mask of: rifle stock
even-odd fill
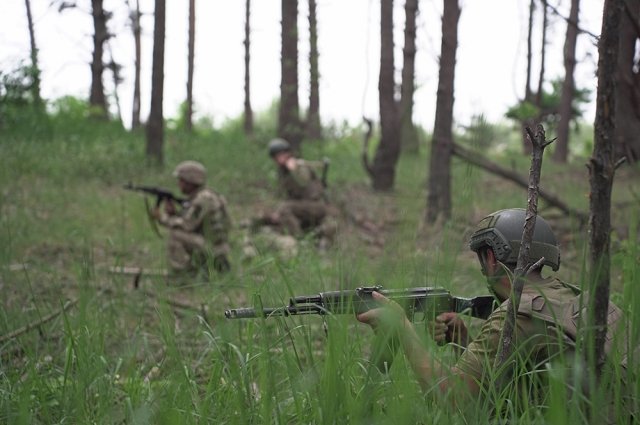
[[[425,287],[394,289],[385,289],[381,286],[359,287],[354,290],[347,290],[324,292],[308,296],[295,296],[291,298],[288,305],[280,307],[271,307],[259,309],[250,307],[230,309],[225,311],[226,318],[235,319],[312,314],[322,315],[329,314],[358,314],[377,307],[378,305],[371,295],[375,291],[399,303],[404,309],[409,319],[415,321],[421,319],[432,319],[440,313],[447,312],[467,313],[474,317],[485,319],[492,313],[494,300],[493,296],[479,296],[471,298],[465,298],[452,296],[449,291],[443,288]]]

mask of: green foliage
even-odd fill
[[[197,159],[207,166],[211,186],[226,196],[235,223],[272,201],[273,166],[265,153],[265,144],[275,133],[275,108],[258,115],[255,140],[245,140],[241,118],[215,128],[210,122],[199,126],[190,134],[168,128],[165,147],[166,169],[146,166],[143,135],[128,133],[118,124],[88,119],[87,103],[68,97],[51,104],[46,138],[18,122],[6,129],[0,142],[0,284],[3,290],[0,336],[58,310],[68,297],[78,300],[75,307],[33,331],[0,344],[0,423],[413,423],[495,423],[497,411],[512,423],[585,423],[583,402],[568,392],[566,371],[554,364],[547,367],[550,386],[542,408],[526,402],[521,386],[488,391],[482,399],[453,405],[430,389],[423,393],[403,355],[396,356],[388,374],[379,373],[368,360],[373,333],[350,317],[296,317],[249,321],[225,321],[222,310],[233,306],[285,304],[290,296],[377,283],[390,287],[441,286],[463,296],[484,293],[485,285],[474,258],[465,247],[470,225],[488,211],[523,204],[523,190],[455,159],[452,166],[454,219],[442,229],[421,229],[433,233],[426,239],[418,230],[424,209],[425,157],[417,155],[401,157],[394,194],[372,195],[360,163],[362,131],[344,126],[324,143],[303,143],[303,156],[314,159],[324,156],[331,158],[330,193],[363,209],[383,229],[384,247],[367,243],[366,234],[344,219],[340,243],[323,254],[302,240],[298,254],[287,259],[266,248],[251,262],[241,262],[242,228],[232,231],[234,272],[213,282],[196,281],[181,287],[158,276],[142,276],[139,289],[134,289],[130,277],[106,273],[108,265],[135,265],[153,269],[164,267],[164,242],[149,230],[140,196],[120,189],[125,182],[155,184],[177,190],[170,169],[184,159]],[[637,322],[638,254],[636,237],[613,238],[613,267],[625,277],[614,285],[614,294]],[[569,184],[573,190],[562,192],[567,203],[585,210],[587,199],[582,163],[557,166],[547,161],[543,175],[546,189],[558,192]],[[520,170],[528,170],[527,159],[500,152],[502,140],[517,137],[479,117],[461,136],[473,144],[496,140],[494,160],[505,162]],[[563,277],[579,283],[585,233],[573,228],[563,234]],[[426,348],[445,363],[455,361],[453,351],[433,346],[424,335]],[[608,398],[601,390],[585,402],[599,405]],[[12,271],[6,266],[28,262],[27,270]],[[609,378],[615,384],[620,372]],[[383,218],[391,210],[392,220]]]

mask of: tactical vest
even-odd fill
[[[549,327],[558,328],[566,335],[574,347],[581,337],[581,330],[586,324],[587,310],[589,303],[586,293],[582,297],[582,301],[578,291],[575,297],[562,301],[550,299],[539,293],[531,292],[523,292],[517,313],[544,321]],[[602,365],[613,350],[617,348],[623,351],[620,364],[626,371],[628,362],[628,354],[627,350],[629,336],[623,313],[615,304],[609,303],[607,322],[607,330],[603,357],[598,360],[598,364]]]

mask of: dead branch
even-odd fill
[[[529,183],[524,177],[517,173],[509,170],[483,157],[479,154],[467,149],[456,143],[452,143],[452,148],[453,154],[468,162],[494,174],[507,179],[515,183],[520,186],[528,189]],[[567,215],[574,216],[579,219],[581,225],[587,224],[588,219],[588,215],[580,211],[574,209],[570,207],[556,196],[544,190],[539,188],[538,195],[551,205],[555,206]]]
[[[373,170],[368,156],[369,142],[372,136],[373,130],[373,125],[371,120],[365,117],[362,118],[367,126],[367,131],[364,138],[362,157],[363,166],[368,175],[372,177],[373,175]]]
[[[507,302],[507,308],[504,326],[496,357],[496,369],[500,370],[505,363],[510,357],[513,350],[513,338],[515,327],[516,314],[519,306],[526,276],[530,270],[541,267],[544,262],[544,257],[540,258],[535,264],[529,264],[529,254],[537,216],[538,195],[544,148],[552,142],[545,139],[545,132],[543,126],[538,124],[535,135],[530,128],[526,128],[528,139],[532,142],[531,164],[527,197],[527,206],[523,233],[522,237],[512,284],[512,293],[510,298]]]
[[[42,325],[52,320],[78,303],[78,299],[74,299],[68,301],[57,311],[45,316],[39,320],[35,322],[30,323],[22,327],[0,337],[0,344],[15,338],[32,330],[38,328]]]

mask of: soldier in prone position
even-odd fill
[[[153,215],[161,225],[170,229],[167,243],[168,261],[173,272],[196,274],[200,271],[208,272],[211,268],[220,273],[227,272],[230,268],[228,234],[230,226],[230,220],[227,210],[227,202],[223,196],[206,187],[206,169],[201,163],[194,161],[183,161],[175,169],[172,175],[178,179],[178,185],[182,193],[188,197],[182,209],[178,210],[174,202],[168,199],[163,202],[164,209],[157,207],[153,211]]]
[[[541,216],[537,217],[530,253],[530,262],[534,263],[544,257],[543,265],[528,272],[516,318],[513,345],[514,361],[505,362],[506,368],[498,375],[495,361],[506,316],[507,304],[511,291],[511,280],[517,261],[525,219],[525,209],[508,209],[495,212],[481,221],[470,239],[469,248],[476,253],[489,289],[501,305],[486,319],[477,337],[467,344],[465,326],[455,313],[444,313],[437,317],[437,324],[431,336],[437,341],[457,341],[465,347],[454,366],[441,362],[421,345],[421,341],[414,327],[398,304],[378,293],[372,294],[383,306],[357,315],[358,320],[368,324],[378,331],[397,336],[408,360],[423,387],[454,396],[460,406],[463,398],[502,393],[504,385],[512,385],[516,395],[512,400],[516,409],[526,409],[526,403],[544,404],[547,393],[545,379],[549,369],[561,374],[568,393],[578,391],[581,395],[573,400],[585,397],[597,389],[588,387],[592,382],[585,372],[584,353],[576,351],[582,339],[580,328],[584,329],[589,302],[586,294],[581,297],[579,288],[569,285],[554,277],[543,277],[541,269],[546,265],[555,271],[560,267],[560,252],[557,241],[548,223]],[[632,355],[628,351],[628,326],[619,307],[609,303],[607,339],[604,357],[596,361],[606,379],[600,382],[617,382],[617,378],[629,376]],[[590,413],[605,423],[614,419],[607,408]],[[625,405],[625,390],[617,394]]]

